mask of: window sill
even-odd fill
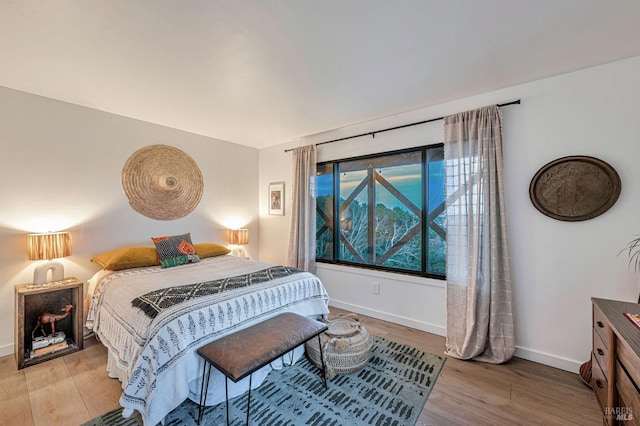
[[[442,279],[423,277],[399,273],[395,273],[378,270],[369,269],[329,263],[318,262],[316,264],[316,269],[321,270],[327,270],[367,276],[386,279],[396,281],[400,281],[404,282],[441,288],[446,288],[446,280]]]

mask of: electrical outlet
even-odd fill
[[[377,282],[373,282],[372,285],[372,293],[375,294],[379,294],[380,292],[380,284]]]

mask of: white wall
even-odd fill
[[[522,99],[522,105],[503,107],[504,121],[506,198],[514,285],[517,356],[575,372],[580,364],[589,358],[591,343],[591,297],[637,301],[640,279],[628,271],[626,257],[616,255],[634,235],[640,233],[638,214],[640,207],[640,105],[640,56],[630,59],[505,89],[449,103],[307,137],[302,140],[260,150],[260,257],[271,262],[286,262],[290,205],[286,207],[286,217],[266,216],[266,193],[268,181],[287,181],[287,200],[291,197],[291,154],[282,152],[285,148],[323,141],[454,113],[490,104]],[[319,264],[318,274],[326,285],[334,305],[440,334],[445,333],[446,317],[444,282],[440,281]],[[615,167],[622,179],[622,193],[616,205],[604,215],[588,221],[570,223],[551,219],[538,212],[530,202],[528,191],[531,178],[540,167],[553,160],[568,155],[589,155],[603,159]],[[320,146],[319,161],[442,142],[442,121],[397,131]],[[380,282],[380,295],[371,294],[372,281]]]
[[[37,231],[71,230],[75,254],[62,260],[67,275],[86,280],[99,268],[88,260],[98,252],[129,244],[150,244],[149,236],[192,231],[194,240],[224,242],[223,228],[246,225],[252,233],[247,255],[271,262],[285,264],[291,213],[291,155],[283,149],[444,115],[520,98],[523,105],[504,108],[506,194],[515,290],[517,344],[519,356],[573,371],[589,356],[591,335],[590,296],[637,301],[640,279],[627,272],[627,259],[616,255],[635,234],[639,234],[637,213],[640,209],[640,171],[636,164],[640,154],[640,57],[635,58],[402,114],[309,137],[303,140],[257,151],[253,149],[0,87],[0,245],[0,341],[0,356],[13,353],[14,285],[30,281],[35,263],[26,259],[24,234]],[[318,273],[327,286],[334,305],[441,334],[445,333],[445,295],[442,281],[333,266],[319,266]],[[193,157],[204,175],[205,187],[201,203],[188,217],[167,222],[148,219],[131,209],[119,183],[122,165],[136,149],[158,143],[175,146]],[[527,192],[531,178],[542,165],[564,155],[593,155],[613,164],[622,178],[623,191],[616,205],[601,217],[578,223],[559,222],[542,215],[532,206]],[[319,147],[321,161],[442,141],[442,122]],[[267,183],[285,180],[285,216],[267,215]],[[371,282],[380,282],[380,295],[371,294]]]
[[[254,149],[13,90],[0,87],[0,247],[0,356],[13,353],[14,323],[14,285],[32,281],[34,262],[26,260],[26,233],[65,230],[71,231],[74,255],[61,259],[67,276],[74,276],[85,281],[100,268],[89,259],[103,251],[127,245],[152,245],[151,236],[191,232],[194,242],[215,242],[226,244],[225,229],[229,227],[249,227],[251,243],[246,248],[248,256],[258,256],[258,214],[258,151]],[[204,177],[204,194],[198,207],[186,217],[171,221],[159,221],[144,217],[131,208],[121,186],[121,170],[127,158],[138,149],[153,144],[167,144],[181,149],[196,161]]]

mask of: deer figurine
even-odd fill
[[[61,310],[64,313],[60,314],[55,314],[46,312],[41,314],[39,317],[36,325],[32,332],[32,340],[35,333],[39,327],[42,332],[45,337],[44,325],[49,324],[51,325],[51,334],[54,335],[56,322],[65,318],[69,315],[74,306],[68,304]]]

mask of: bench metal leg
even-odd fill
[[[282,367],[288,367],[293,365],[294,351],[292,350],[282,355],[281,356]],[[286,355],[289,354],[290,360],[288,364],[286,363],[285,359],[285,355]]]
[[[225,387],[226,407],[226,422],[227,426],[229,426],[229,407],[228,388],[228,377],[225,376]]]
[[[248,426],[249,424],[250,408],[251,396],[252,378],[252,374],[250,374],[249,379],[249,385],[248,398],[247,405],[246,424]]]
[[[251,396],[252,380],[252,374],[249,374],[249,382],[248,399],[247,403],[246,424],[247,426],[249,425],[250,409]],[[228,377],[225,377],[225,385],[226,407],[226,422],[227,426],[229,426],[229,408],[228,385]]]
[[[197,424],[200,425],[204,414],[206,403],[209,382],[211,369],[211,365],[205,361],[203,364],[203,369],[201,389],[200,399],[199,406]]]

